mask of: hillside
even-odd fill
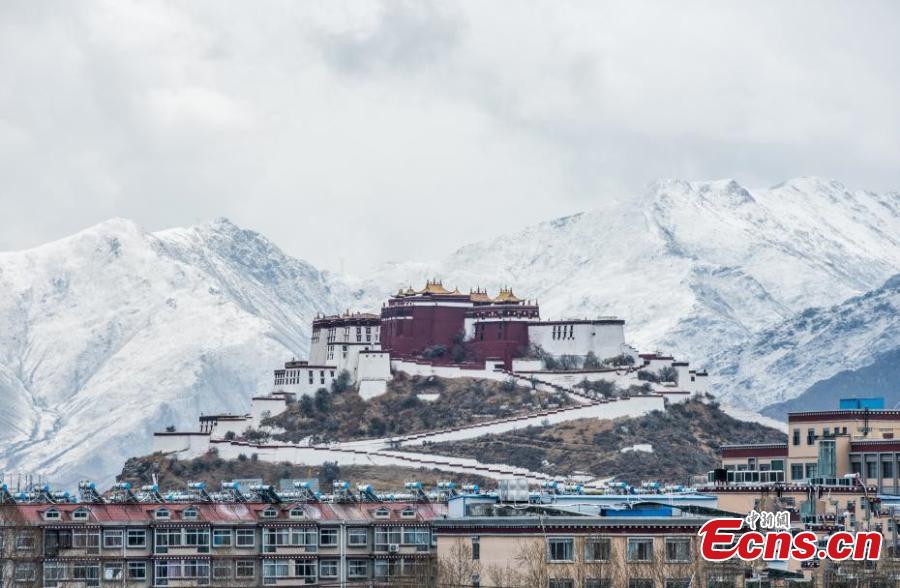
[[[891,366],[890,353],[900,349],[900,274],[875,289],[830,307],[807,309],[790,319],[758,333],[747,342],[711,357],[709,363],[714,367],[714,374],[720,381],[720,397],[725,402],[757,410],[770,405],[777,405],[763,412],[771,416],[781,415],[792,406],[804,406],[808,409],[835,407],[838,395],[886,395],[900,402],[896,367]],[[859,377],[842,376],[829,385],[826,381],[845,371],[859,371]],[[784,403],[796,398],[796,403]]]
[[[191,427],[200,413],[247,411],[250,397],[270,381],[272,369],[287,358],[306,352],[310,320],[316,313],[342,310],[346,297],[314,267],[287,256],[264,237],[223,220],[190,228],[148,233],[130,221],[114,219],[67,238],[31,250],[0,254],[0,396],[3,406],[0,431],[0,471],[41,474],[68,488],[84,477],[109,482],[128,456],[150,452],[153,432],[168,426]]]
[[[758,424],[739,421],[723,413],[716,404],[693,400],[682,404],[671,405],[666,412],[657,411],[642,417],[611,420],[580,420],[547,427],[534,427],[506,434],[488,436],[474,440],[410,447],[411,451],[476,458],[489,463],[505,463],[554,474],[569,475],[582,472],[598,478],[612,476],[633,484],[650,479],[675,483],[688,483],[691,476],[704,474],[718,465],[718,447],[724,444],[778,442],[787,440],[783,433]],[[652,451],[640,451],[642,445],[651,445]]]
[[[365,401],[351,390],[319,391],[314,398],[305,397],[290,405],[287,411],[265,422],[279,431],[272,438],[283,441],[296,442],[309,437],[318,442],[339,441],[400,435],[435,429],[439,429],[534,412],[548,408],[571,405],[572,401],[564,395],[537,391],[504,382],[468,378],[450,379],[435,377],[409,376],[401,372],[390,382],[386,394]]]
[[[420,481],[427,487],[434,487],[439,481],[452,480],[460,484],[472,483],[487,486],[489,481],[477,475],[454,474],[421,468],[411,468],[376,466],[343,466],[332,464],[321,467],[312,467],[287,463],[272,463],[255,459],[252,455],[240,460],[223,460],[213,453],[189,460],[179,460],[159,453],[127,460],[120,474],[116,476],[116,481],[129,482],[135,487],[152,484],[155,475],[161,489],[184,489],[189,482],[205,482],[210,489],[220,488],[222,482],[236,479],[259,478],[266,484],[278,485],[279,480],[318,478],[322,491],[328,491],[333,480],[338,479],[350,481],[354,484],[371,484],[378,491],[401,491],[405,482]]]

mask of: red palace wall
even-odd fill
[[[389,306],[382,309],[381,344],[383,349],[398,357],[411,358],[419,355],[428,347],[435,345],[443,345],[449,350],[454,343],[454,339],[463,332],[466,307],[435,306],[411,306]],[[412,317],[408,318],[390,319],[397,316]],[[450,361],[448,356],[445,361]]]
[[[529,344],[528,331],[528,321],[496,321],[476,324],[474,337],[470,344],[475,351],[479,360],[490,358],[502,358],[507,369],[511,369],[513,358],[520,357]]]

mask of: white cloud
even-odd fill
[[[270,235],[292,253],[322,265],[360,270],[381,259],[438,256],[463,242],[587,208],[618,193],[636,191],[656,177],[736,178],[755,187],[799,175],[834,176],[855,187],[880,190],[900,188],[900,114],[900,44],[893,30],[900,9],[892,1],[851,6],[838,2],[756,3],[686,2],[528,3],[306,2],[279,0],[258,3],[94,1],[37,3],[19,0],[0,7],[0,249],[26,247],[112,216],[128,216],[153,229],[224,216]]]

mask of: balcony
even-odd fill
[[[757,485],[764,484],[784,483],[785,479],[785,474],[783,470],[714,470],[707,473],[707,482],[711,484]]]

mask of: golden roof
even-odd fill
[[[481,290],[480,288],[476,288],[473,292],[471,289],[469,295],[470,301],[474,302],[491,303],[492,301],[491,297],[487,294],[486,290]]]
[[[516,303],[523,302],[523,300],[515,296],[511,288],[501,288],[500,292],[493,300],[494,303]]]
[[[447,290],[443,287],[441,282],[435,279],[436,280],[428,280],[424,289],[418,293],[425,294],[451,294],[451,292]]]

